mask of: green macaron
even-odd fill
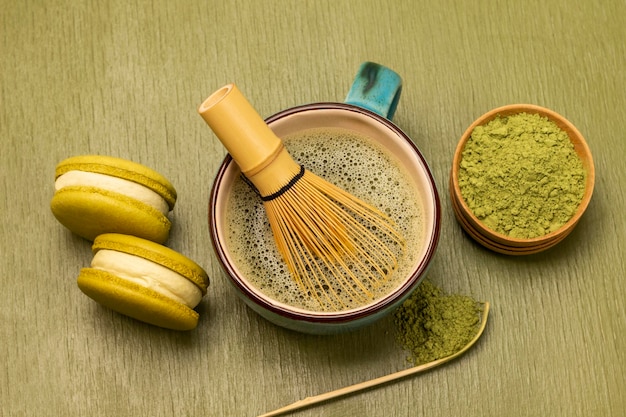
[[[59,222],[76,234],[90,240],[103,233],[119,233],[133,235],[163,244],[168,238],[171,225],[167,215],[173,208],[177,197],[176,190],[168,180],[157,172],[143,165],[120,158],[96,155],[85,155],[72,157],[62,161],[56,166],[55,185],[55,193],[51,201],[51,210]]]
[[[90,267],[81,269],[77,283],[82,292],[100,304],[127,316],[160,327],[176,330],[190,330],[198,326],[199,314],[194,309],[207,292],[209,279],[205,271],[192,260],[171,249],[151,241],[133,236],[118,234],[103,234],[95,238],[92,248],[94,256]]]

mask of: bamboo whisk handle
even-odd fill
[[[228,84],[210,95],[200,106],[198,111],[202,117],[211,128],[236,162],[244,174],[254,173],[259,171],[270,161],[276,157],[283,147],[282,142],[273,132],[234,84]]]
[[[236,162],[242,172],[255,186],[263,197],[273,194],[299,174],[300,167],[286,151],[280,138],[278,138],[234,84],[228,84],[215,92],[200,105],[198,112],[211,128]]]

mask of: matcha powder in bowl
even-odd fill
[[[469,296],[453,294],[447,294],[429,281],[425,279],[411,295],[396,311],[394,316],[397,332],[396,339],[408,354],[407,360],[416,366],[443,358],[458,352],[464,347],[475,337],[480,320],[482,310],[480,304]]]
[[[465,146],[459,172],[459,185],[463,198],[475,215],[488,227],[502,234],[517,238],[529,239],[541,236],[559,229],[574,215],[583,198],[586,172],[567,134],[553,122],[538,114],[520,113],[504,117],[498,117],[483,126],[477,126]]]
[[[595,171],[591,153],[581,133],[564,117],[546,108],[528,104],[517,104],[497,108],[482,115],[463,134],[455,152],[450,179],[450,191],[452,206],[458,221],[470,236],[485,247],[504,254],[523,255],[535,253],[548,249],[560,242],[573,230],[588,206],[594,187]]]

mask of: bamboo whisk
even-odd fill
[[[384,213],[310,172],[293,160],[280,140],[257,113],[233,83],[215,92],[201,104],[198,111],[226,148],[240,168],[245,178],[254,186],[261,197],[278,250],[302,293],[315,299],[324,307],[336,310],[346,307],[344,300],[349,299],[362,303],[373,298],[372,290],[384,283],[398,267],[398,252],[391,249],[392,244],[403,248],[404,242],[391,220]]]

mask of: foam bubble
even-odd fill
[[[385,212],[396,224],[398,230],[406,239],[406,250],[393,248],[394,252],[401,255],[399,267],[388,282],[377,288],[370,286],[377,300],[398,286],[417,260],[424,240],[423,202],[411,184],[408,174],[383,147],[347,130],[336,128],[318,128],[307,130],[284,138],[285,145],[293,157],[310,171]],[[235,182],[228,204],[227,216],[229,248],[233,254],[235,263],[251,283],[267,296],[283,303],[308,310],[319,311],[324,309],[315,298],[302,293],[292,278],[276,248],[263,205],[258,197],[242,179]],[[366,302],[351,299],[347,292],[335,286],[350,309]]]

